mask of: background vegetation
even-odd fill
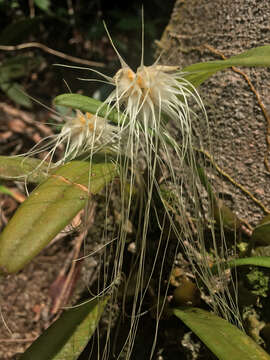
[[[52,63],[70,64],[71,56],[78,58],[75,65],[87,61],[89,65],[108,74],[115,74],[117,59],[105,34],[101,19],[105,20],[117,47],[129,64],[135,68],[139,61],[141,52],[140,23],[141,10],[135,2],[128,5],[114,2],[108,6],[101,2],[91,2],[87,5],[82,1],[53,2],[36,0],[23,3],[18,1],[0,2],[1,16],[5,25],[0,33],[1,65],[0,69],[1,105],[1,125],[0,152],[5,155],[22,153],[38,142],[46,132],[50,135],[48,115],[23,92],[29,94],[50,106],[53,97],[67,91],[67,85],[73,91],[103,99],[109,91],[107,87],[79,81],[76,77],[89,77],[82,71],[51,67]],[[80,276],[74,272],[68,296],[59,306],[59,291],[68,276],[64,275],[69,265],[63,265],[66,257],[78,255],[76,246],[83,238],[78,235],[80,226],[73,223],[73,231],[60,235],[73,242],[72,246],[66,242],[52,244],[39,258],[16,276],[7,278],[0,284],[2,297],[9,297],[9,303],[3,301],[3,319],[9,321],[4,327],[5,334],[2,340],[2,355],[8,360],[16,352],[22,352],[25,345],[17,346],[36,336],[48,326],[61,306],[67,302],[73,291],[74,284],[80,283]],[[200,309],[174,310],[174,314],[184,322],[186,326],[175,318],[162,318],[155,354],[156,358],[173,359],[182,355],[193,359],[214,357],[188,328],[192,329],[219,359],[241,358],[244,344],[248,344],[247,356],[268,357],[263,351],[231,326],[201,309],[209,310],[205,299]],[[269,271],[263,267],[269,267],[269,259],[265,257],[260,259],[254,258],[252,264],[262,266],[237,272],[241,277],[239,291],[240,307],[244,309],[245,327],[256,342],[268,348],[267,324],[268,314],[266,308],[269,292]],[[254,244],[248,244],[253,231],[252,241],[268,243],[269,217],[265,217],[262,224],[254,221],[255,229],[240,219],[225,206],[221,206],[211,193],[207,181],[202,172],[201,180],[219,212],[214,221],[224,223],[230,235],[224,238],[229,241],[237,235],[239,256],[245,256]],[[147,63],[153,62],[154,40],[160,37],[171,9],[160,2],[143,4],[145,8]],[[209,73],[234,65],[269,65],[269,48],[247,55],[249,63],[244,64],[242,58],[207,65],[187,68],[191,71],[198,71],[199,75],[195,81],[192,72],[190,79],[197,85],[209,77]],[[1,187],[1,228],[5,226],[19,203],[26,198],[22,185],[5,182]],[[155,322],[150,312],[141,322],[137,336],[133,356],[147,359],[155,336]],[[186,263],[181,258],[181,266],[173,271],[170,286],[174,280],[176,289],[169,291],[175,301],[183,305],[183,289],[192,305],[198,305],[198,290],[192,282],[177,280]],[[119,351],[128,332],[128,324],[120,320],[111,322],[118,330],[110,356]],[[94,319],[87,319],[82,325],[93,330],[100,316],[100,308],[94,303],[89,306]],[[13,289],[23,281],[32,285],[32,292],[21,287],[21,302],[13,318],[9,315],[14,311],[18,296]],[[32,355],[26,352],[25,359],[40,353],[41,348],[47,349],[46,334],[35,343]],[[47,271],[47,276],[43,286],[50,288],[41,301],[35,297],[40,290],[36,287]],[[155,292],[149,291],[147,308],[156,308]],[[54,343],[57,334],[66,334],[55,322],[50,343]],[[103,320],[119,313],[119,309],[107,307]],[[251,261],[244,258],[227,265],[250,265]],[[94,213],[100,213],[102,196],[94,202]],[[8,331],[9,327],[13,328],[13,340],[16,347],[11,350]],[[219,335],[225,341],[220,346],[215,345],[218,329],[223,329]],[[89,345],[82,356],[88,356],[98,350]],[[24,307],[31,311],[21,316],[25,321],[19,321],[16,314],[21,312]],[[83,306],[76,316],[70,315],[72,320],[85,315]],[[98,216],[93,216],[95,226],[101,227]],[[50,257],[58,260],[58,264],[47,264]],[[151,228],[151,241],[159,233]],[[30,312],[35,314],[35,320],[29,325]],[[20,333],[28,333],[29,339],[20,339]],[[59,356],[72,351],[68,345]],[[215,329],[207,338],[203,337],[211,328]],[[114,211],[113,222],[117,222],[117,211]],[[59,51],[60,60],[53,54],[55,50]],[[83,347],[88,342],[80,335]],[[19,171],[19,166],[14,166],[14,171]],[[151,282],[150,291],[155,288]],[[124,265],[128,268],[128,258]],[[102,310],[107,300],[101,304]],[[156,272],[153,279],[158,279]],[[83,293],[82,288],[77,298]],[[154,245],[150,240],[149,247]],[[44,269],[39,268],[42,262]],[[129,295],[126,291],[127,303]],[[69,171],[68,166],[63,170]]]

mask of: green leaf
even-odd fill
[[[7,82],[21,77],[26,76],[34,69],[38,67],[41,63],[42,61],[42,57],[38,56],[32,57],[28,56],[15,56],[13,57],[8,59],[2,62],[0,68],[0,82]]]
[[[0,186],[0,193],[6,194],[12,196],[13,196],[12,192],[7,188],[5,186],[1,185]]]
[[[34,158],[14,157],[0,156],[0,178],[7,180],[25,180],[28,182],[39,183],[47,179],[48,175],[48,167],[49,167],[48,163],[42,161]]]
[[[270,215],[267,215],[267,216],[263,218],[259,224],[257,225],[252,234],[252,239],[256,245],[270,245]]]
[[[249,360],[269,360],[270,356],[248,336],[236,327],[225,320],[207,311],[197,308],[177,308],[172,312],[180,319],[193,331],[212,352],[216,355],[219,360],[238,360],[242,359]]]
[[[17,103],[23,106],[30,108],[32,105],[30,98],[25,93],[24,89],[17,83],[12,80],[26,76],[35,68],[41,63],[41,57],[37,57],[33,58],[24,56],[17,56],[9,59],[3,62],[0,67],[0,86],[2,90],[6,93],[8,97]]]
[[[125,116],[100,101],[83,95],[77,94],[63,94],[56,97],[53,101],[55,105],[67,106],[73,109],[78,109],[84,112],[89,112],[93,114],[97,114],[98,116],[106,118],[116,124],[118,124],[125,119]]]
[[[213,204],[213,212],[216,223],[219,227],[219,228],[223,228],[227,230],[235,232],[235,231],[240,229],[241,225],[241,222],[237,216],[233,213],[231,209],[224,204],[219,198],[217,202]]]
[[[257,266],[270,268],[270,257],[268,256],[252,256],[254,257],[249,257],[236,259],[222,263],[223,264],[215,264],[212,266],[211,271],[213,274],[217,273],[219,270],[221,265],[223,266],[221,267],[225,269],[228,268],[234,268],[238,266],[250,265],[251,266]]]
[[[50,6],[51,1],[49,0],[34,0],[35,5],[39,7],[40,9],[44,11],[48,11]]]
[[[92,163],[81,161],[74,161],[66,164],[57,170],[43,183],[34,190],[29,197],[18,209],[0,236],[0,267],[4,271],[10,273],[18,271],[43,249],[74,217],[86,204],[90,196],[99,192],[117,175],[117,166],[113,163]]]
[[[225,266],[231,268],[239,266],[247,265],[251,265],[265,267],[270,268],[270,257],[266,256],[255,256],[253,257],[241,258],[230,261],[227,262]],[[214,270],[214,265],[212,269]]]
[[[20,360],[28,360],[32,359],[45,360],[74,360],[78,358],[92,336],[103,312],[108,299],[106,298],[93,300],[71,309],[65,310],[58,320],[53,323],[25,352],[20,358]]]
[[[8,97],[16,103],[25,107],[30,108],[32,107],[32,102],[29,97],[25,94],[23,87],[19,84],[14,82],[15,83],[0,83],[0,85],[1,89],[5,92]]]
[[[261,67],[270,66],[270,45],[266,45],[250,49],[239,55],[237,55],[225,60],[213,61],[201,63],[197,63],[184,68],[182,71],[185,73],[184,77],[189,81],[196,87],[197,87],[211,76],[218,71],[223,70],[229,67],[235,66],[254,67],[260,66]]]

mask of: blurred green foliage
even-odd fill
[[[246,276],[250,289],[251,287],[251,292],[255,295],[266,297],[268,296],[269,284],[269,276],[265,274],[265,272],[264,271],[257,268],[253,268]]]
[[[102,62],[106,64],[106,73],[112,74],[118,61],[104,29],[103,20],[105,21],[117,48],[128,63],[134,67],[139,65],[141,53],[141,24],[142,10],[140,2],[132,1],[127,3],[120,1],[108,2],[96,0],[86,2],[82,0],[75,1],[43,0],[24,1],[12,0],[8,1],[0,0],[0,19],[1,23],[0,40],[0,45],[11,46],[29,42],[38,42],[44,44],[50,48],[84,59]],[[32,106],[30,100],[22,94],[21,90],[43,99],[50,98],[66,88],[62,80],[64,76],[71,85],[72,91],[85,90],[86,85],[90,93],[96,90],[96,86],[75,81],[79,72],[51,68],[52,63],[59,62],[57,58],[36,48],[22,50],[6,51],[0,50],[0,87],[8,97],[19,104],[28,107]],[[168,22],[174,1],[165,4],[160,0],[156,0],[144,5],[146,63],[152,62],[154,40],[159,39],[163,30]],[[36,75],[31,77],[31,72],[23,68],[19,77],[5,77],[4,82],[1,75],[5,71],[8,62],[13,61],[13,66],[22,54],[24,58],[34,59],[42,55],[43,59],[42,66],[38,63],[32,70]],[[61,59],[61,63],[72,64],[68,61]],[[153,8],[156,14],[153,18]]]

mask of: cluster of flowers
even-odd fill
[[[161,147],[167,153],[167,145],[173,146],[174,150],[180,154],[182,160],[187,150],[191,148],[191,112],[187,99],[192,98],[205,113],[203,104],[195,88],[186,80],[177,66],[163,66],[156,63],[150,66],[145,66],[142,61],[136,72],[129,67],[115,49],[121,64],[121,69],[116,72],[115,76],[111,77],[101,74],[109,84],[115,88],[105,101],[109,109],[119,111],[119,124],[111,123],[108,117],[101,117],[98,110],[95,114],[86,113],[76,110],[75,115],[64,117],[64,125],[59,133],[47,137],[26,154],[32,156],[42,152],[47,151],[44,160],[49,160],[51,165],[57,149],[64,149],[62,157],[54,164],[58,166],[83,154],[88,154],[92,155],[104,148],[108,148],[115,153],[128,156],[132,162],[137,161],[138,150],[144,153],[147,165],[153,165],[153,155],[155,159]],[[181,133],[181,147],[170,135],[166,126],[168,119]]]
[[[135,73],[120,57],[122,68],[112,77],[105,76],[106,80],[115,87],[115,88],[105,101],[111,109],[115,109],[122,112],[121,120],[118,125],[113,124],[107,119],[94,114],[84,113],[76,109],[76,116],[67,116],[60,133],[47,139],[46,149],[51,148],[47,156],[52,157],[59,146],[64,144],[65,148],[62,159],[57,164],[63,163],[67,160],[72,160],[84,153],[97,152],[104,147],[110,147],[114,152],[124,153],[134,158],[136,149],[142,148],[148,156],[150,151],[159,151],[153,148],[153,137],[164,138],[168,137],[165,118],[171,120],[181,130],[182,136],[181,150],[187,149],[191,140],[191,111],[188,104],[188,98],[191,97],[203,107],[201,100],[195,89],[184,78],[176,66],[163,66],[155,64],[148,66],[141,65]],[[142,145],[142,136],[146,142]]]
[[[192,123],[193,119],[198,117],[189,104],[195,104],[203,118],[205,129],[208,125],[207,116],[202,100],[193,85],[186,80],[184,74],[175,66],[166,66],[160,65],[156,62],[150,66],[144,66],[143,61],[143,54],[140,66],[134,71],[130,68],[115,49],[122,67],[111,77],[101,74],[109,84],[115,87],[104,103],[110,109],[118,111],[119,117],[118,124],[110,122],[109,118],[99,116],[99,110],[96,114],[84,113],[77,110],[76,116],[66,117],[64,125],[59,134],[51,136],[45,147],[30,151],[31,155],[44,150],[48,150],[46,158],[52,160],[57,148],[64,145],[63,157],[55,164],[58,166],[83,154],[91,155],[106,148],[125,159],[123,168],[121,201],[125,206],[122,212],[123,224],[129,219],[132,200],[130,194],[127,198],[124,189],[126,180],[133,186],[135,179],[139,152],[143,157],[148,169],[145,193],[146,204],[141,215],[142,221],[140,258],[141,270],[144,266],[146,242],[153,189],[157,190],[163,202],[162,192],[156,177],[157,168],[168,168],[170,181],[177,189],[177,200],[173,206],[175,213],[181,214],[183,228],[175,227],[173,218],[170,213],[171,207],[163,201],[165,211],[170,220],[170,225],[174,230],[192,262],[196,256],[194,269],[197,270],[197,260],[202,259],[201,274],[198,274],[211,292],[211,273],[206,274],[204,268],[210,267],[205,249],[203,235],[200,226],[201,222],[197,220],[197,232],[198,240],[195,244],[190,241],[193,237],[192,231],[190,227],[183,199],[183,180],[179,174],[179,169],[182,165],[191,167],[188,181],[194,195],[197,187],[196,163],[193,148],[193,136]],[[119,247],[125,244],[126,233],[123,225],[119,235]],[[198,198],[192,195],[195,203],[199,202]],[[196,214],[196,219],[201,218],[198,210]],[[121,263],[116,266],[121,271]],[[179,138],[175,138],[175,134],[179,134]],[[119,250],[119,254],[123,254],[123,250]],[[175,160],[178,166],[175,170]],[[137,281],[139,287],[141,279]]]

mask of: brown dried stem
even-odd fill
[[[0,45],[0,50],[7,51],[15,51],[30,48],[38,48],[50,54],[69,61],[85,65],[92,66],[101,67],[105,67],[104,63],[87,60],[72,56],[56,50],[52,49],[45,45],[38,42],[28,42],[30,43],[25,43],[17,45],[11,46],[13,45]]]

